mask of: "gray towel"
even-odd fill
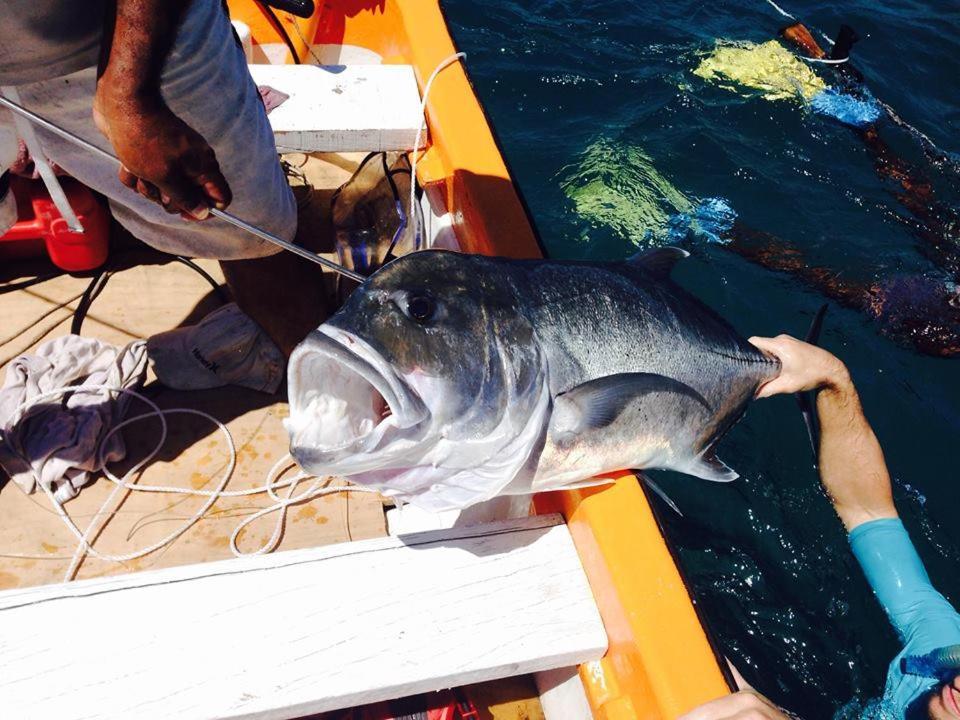
[[[103,385],[115,388],[137,389],[145,378],[147,363],[145,341],[133,341],[122,349],[90,338],[68,335],[44,343],[33,355],[19,356],[9,365],[0,395],[0,464],[25,492],[34,492],[38,483],[51,489],[61,502],[72,499],[98,470],[97,459],[102,438],[122,419],[133,397],[127,394],[103,391],[75,392],[43,400],[25,411],[19,408],[54,389],[72,385]],[[125,457],[125,449],[120,433],[115,433],[105,449],[104,458],[109,463]]]

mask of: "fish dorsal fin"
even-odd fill
[[[691,465],[681,470],[687,474],[707,480],[715,482],[731,482],[737,479],[739,475],[714,455],[710,449],[708,452],[695,459]]]
[[[689,252],[675,247],[662,247],[648,250],[633,256],[628,261],[629,263],[643,268],[659,279],[665,279],[669,277],[672,270],[678,261],[689,256]]]
[[[624,373],[607,376],[589,381],[560,394],[555,398],[554,415],[554,429],[561,434],[574,434],[606,427],[614,422],[631,401],[652,393],[673,393],[691,398],[711,412],[710,405],[702,395],[688,385],[674,379],[654,373]]]

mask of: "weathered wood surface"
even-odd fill
[[[158,252],[134,248],[113,248],[111,279],[90,309],[81,333],[119,346],[180,325],[195,323],[220,304],[203,277]],[[237,446],[238,463],[227,489],[236,490],[262,485],[271,466],[288,451],[289,440],[281,421],[289,413],[282,393],[273,396],[233,386],[201,391],[177,391],[159,387],[150,371],[147,382],[148,394],[162,407],[189,407],[205,411],[227,424]],[[42,492],[26,496],[14,482],[0,482],[0,590],[60,582],[77,544]],[[3,295],[0,305],[0,378],[4,377],[9,359],[34,351],[39,344],[68,333],[74,310],[90,278],[62,275],[25,289]],[[88,556],[79,570],[79,579],[231,558],[229,538],[236,525],[248,515],[274,503],[266,494],[220,499],[203,520],[167,548],[122,565]],[[373,494],[333,494],[289,509],[280,551],[383,536],[386,530],[381,500]],[[208,490],[216,485],[229,459],[225,441],[211,422],[191,416],[175,415],[169,418],[170,434],[162,452],[138,479],[141,484],[172,485]],[[96,547],[108,555],[133,552],[163,538],[195,512],[205,498],[132,492],[97,538]],[[119,475],[156,445],[158,422],[150,419],[123,429],[129,459],[113,467]],[[84,488],[78,497],[66,504],[67,510],[84,529],[114,488],[103,478]],[[240,546],[246,552],[258,547],[273,533],[276,517],[271,514],[251,524],[241,535]],[[311,157],[305,168],[316,187],[336,187],[348,177],[357,158],[346,163],[346,170],[325,180],[313,167],[340,169]],[[4,266],[3,283],[54,271],[48,263],[25,261]],[[307,231],[319,227],[311,214],[330,205],[321,197],[300,214],[300,224]],[[216,260],[197,260],[217,280],[223,279]],[[146,407],[134,402],[130,414],[142,412]],[[0,720],[8,718],[0,706]]]
[[[405,151],[413,148],[418,130],[423,123],[418,86],[411,65],[358,65],[336,66],[292,65],[252,65],[248,66],[257,85],[267,85],[291,97],[270,112],[269,119],[280,151],[325,152]]]
[[[289,718],[487,679],[568,666],[601,657],[607,639],[568,530],[558,516],[539,516],[469,528],[378,539],[0,593],[0,704],[4,716],[18,719],[125,718]]]

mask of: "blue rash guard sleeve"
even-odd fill
[[[913,700],[937,684],[935,679],[903,674],[900,668],[901,657],[912,655],[921,655],[942,647],[960,643],[960,615],[933,586],[902,522],[898,519],[878,519],[857,526],[848,534],[852,550],[877,598],[904,644],[903,649],[889,666],[883,702],[891,717],[902,718],[905,710]]]

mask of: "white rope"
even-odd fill
[[[774,8],[777,12],[788,19],[797,20],[797,18],[783,9],[772,0],[765,0],[768,4]]]
[[[289,479],[279,482],[280,473],[295,464],[289,453],[271,467],[263,486],[229,492],[226,487],[235,469],[238,455],[234,441],[226,425],[207,413],[190,408],[176,408],[162,409],[147,397],[134,390],[104,385],[71,385],[44,392],[19,405],[12,414],[13,422],[19,422],[31,408],[41,402],[72,392],[103,392],[109,394],[127,394],[140,400],[150,407],[149,411],[122,421],[110,429],[101,441],[96,454],[94,472],[101,471],[115,486],[82,533],[49,485],[36,479],[60,518],[78,543],[64,578],[65,582],[73,579],[84,557],[88,554],[104,561],[122,563],[145,556],[170,544],[193,527],[221,497],[240,497],[265,493],[275,502],[244,519],[236,526],[230,537],[230,549],[235,556],[266,554],[274,550],[279,543],[285,525],[287,509],[292,505],[307,502],[317,497],[340,492],[377,492],[362,486],[321,486],[325,479],[299,472]],[[225,438],[231,459],[214,490],[198,490],[175,486],[139,485],[131,482],[131,477],[153,459],[162,449],[168,434],[166,415],[191,414],[205,418],[217,426]],[[110,519],[116,512],[115,499],[122,490],[187,495],[205,497],[205,502],[179,527],[161,539],[139,550],[120,555],[106,554],[94,548],[94,539],[103,518]],[[158,440],[150,452],[120,477],[111,472],[104,457],[112,437],[127,425],[157,416],[161,425]],[[237,543],[240,534],[251,523],[274,512],[279,513],[272,534],[262,546],[251,552],[241,551]],[[311,478],[315,480],[305,492],[295,495],[296,488],[302,481]],[[276,490],[288,488],[286,497],[279,496]],[[0,556],[17,557],[22,555],[1,553]]]
[[[823,58],[817,58],[798,55],[804,61],[812,63],[819,63],[831,65],[837,65],[849,62],[849,56],[847,57],[837,59]]]
[[[441,61],[434,69],[425,84],[421,102],[420,111],[421,122],[416,133],[414,145],[411,155],[411,174],[409,208],[408,213],[413,216],[413,221],[415,225],[415,241],[421,237],[423,230],[420,214],[415,211],[416,170],[423,131],[426,124],[426,108],[431,87],[436,76],[445,68],[457,60],[466,58],[466,53],[458,52]]]
[[[799,21],[797,17],[791,14],[786,11],[772,0],[764,0],[782,16],[795,21]],[[824,40],[831,46],[835,44],[833,40],[823,32],[818,30]],[[844,62],[847,60],[844,59],[838,62]]]

